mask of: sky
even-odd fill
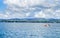
[[[60,0],[0,0],[0,19],[4,19],[17,18],[32,18],[30,17],[37,18],[53,18],[60,19]]]

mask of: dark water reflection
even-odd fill
[[[0,23],[0,38],[60,38],[60,23]],[[46,27],[46,26],[43,25],[48,24],[50,25]]]

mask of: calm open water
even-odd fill
[[[0,38],[60,38],[60,23],[0,23]],[[45,24],[49,24],[49,26],[45,26]]]

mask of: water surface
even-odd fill
[[[0,38],[60,38],[60,23],[0,23]],[[45,26],[47,24],[50,26]]]

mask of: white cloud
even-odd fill
[[[55,10],[55,8],[56,6],[59,6],[60,3],[59,3],[59,0],[4,0],[4,4],[6,4],[7,5],[7,8],[5,13],[7,14],[5,16],[3,14],[0,16],[1,17],[1,16],[4,16],[5,18],[22,18],[22,17],[29,17],[29,16],[32,16],[32,17],[38,17],[38,18],[41,18],[42,17],[42,18],[60,18],[60,10]],[[35,15],[34,16],[30,15],[35,13]],[[42,6],[42,7],[41,6]],[[40,9],[39,9],[40,8]],[[39,10],[39,11],[38,11]]]
[[[55,4],[56,0],[51,0],[50,2],[49,0],[13,0],[13,1],[12,0],[6,0],[3,2],[9,5],[10,7],[11,5],[16,5],[21,7],[34,6],[34,5],[43,5],[43,6],[47,6],[47,7],[54,6],[56,5],[56,3]],[[54,2],[53,4],[52,2]],[[52,2],[51,2],[52,1]]]
[[[44,9],[46,10],[41,10],[40,12],[36,13],[34,17],[41,18],[55,18],[59,19],[60,17],[60,9],[58,10],[48,9]]]
[[[3,19],[9,17],[7,15],[3,14],[0,13],[0,18],[2,18]]]
[[[29,16],[30,14],[31,13],[26,13],[26,16]]]
[[[47,16],[42,12],[44,11],[41,11],[35,14],[36,19],[37,18],[45,18]]]

